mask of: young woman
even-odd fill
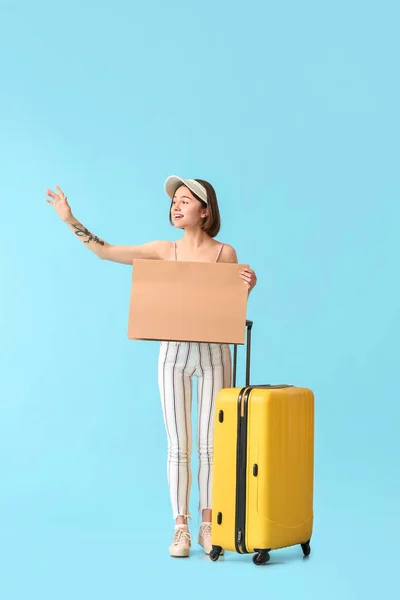
[[[168,442],[168,481],[173,514],[176,524],[172,543],[168,549],[172,557],[189,557],[191,538],[188,527],[190,490],[191,486],[191,454],[192,436],[191,425],[192,377],[198,376],[197,419],[197,447],[199,455],[198,485],[200,498],[199,507],[202,517],[198,541],[208,555],[211,549],[211,489],[213,454],[214,414],[216,396],[220,389],[231,386],[231,352],[228,344],[183,342],[161,342],[159,355],[158,378],[162,407]],[[134,258],[148,259],[238,263],[234,247],[214,240],[220,229],[220,216],[216,194],[212,185],[204,180],[184,179],[173,175],[165,181],[165,191],[171,200],[169,219],[172,225],[184,231],[184,235],[178,242],[154,241],[137,246],[123,246],[111,245],[91,233],[73,216],[66,197],[60,188],[56,186],[57,193],[48,189],[46,201],[54,207],[58,215],[87,247],[102,259],[131,265]],[[249,269],[239,273],[250,294],[257,281],[255,272]]]

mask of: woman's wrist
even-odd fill
[[[64,219],[64,222],[68,224],[70,224],[78,222],[76,218],[71,213],[68,217]]]

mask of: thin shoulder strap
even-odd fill
[[[224,245],[223,243],[222,243],[217,256],[216,262],[218,262],[218,260],[220,256],[222,249]]]

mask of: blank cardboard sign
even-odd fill
[[[244,344],[248,290],[239,274],[241,269],[249,266],[232,263],[217,263],[134,259],[133,269],[128,328],[128,338],[140,340],[184,341]]]

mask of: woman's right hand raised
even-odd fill
[[[46,201],[54,207],[58,215],[62,220],[66,222],[72,218],[72,213],[71,208],[67,202],[67,198],[59,186],[56,185],[56,189],[58,193],[54,192],[47,188],[47,195],[52,199],[46,198]]]

